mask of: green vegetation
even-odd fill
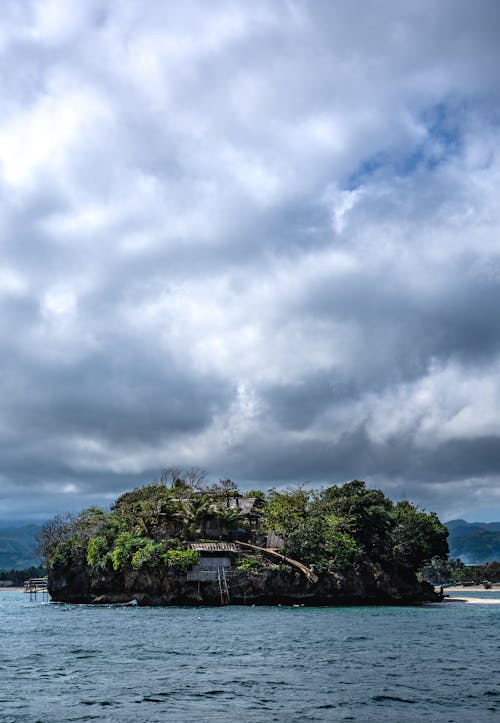
[[[465,565],[461,559],[457,558],[446,560],[435,558],[430,564],[425,566],[422,571],[423,577],[428,580],[437,583],[445,583],[449,582],[460,583],[469,583],[480,584],[484,581],[488,581],[493,583],[500,582],[500,561],[495,561],[480,565]]]
[[[40,553],[50,569],[74,565],[85,566],[95,573],[145,570],[154,573],[185,572],[198,562],[199,554],[191,548],[189,543],[196,540],[248,540],[265,547],[265,535],[271,532],[283,538],[282,552],[289,557],[314,566],[319,573],[339,571],[358,565],[364,560],[381,563],[386,569],[402,566],[415,571],[436,557],[447,558],[447,531],[435,514],[422,511],[405,501],[394,505],[380,490],[367,488],[365,483],[357,480],[343,485],[311,490],[301,486],[280,490],[272,487],[267,494],[258,490],[242,496],[235,484],[227,479],[209,485],[205,485],[205,475],[195,470],[183,472],[175,467],[164,472],[160,481],[135,489],[120,496],[108,512],[90,507],[76,516],[56,517],[44,527],[39,539]],[[251,571],[266,563],[249,556],[240,560],[238,569]]]
[[[290,488],[280,492],[273,488],[270,489],[267,501],[264,508],[264,519],[266,528],[280,535],[286,536],[292,531],[296,529],[306,519],[310,498],[310,494],[300,486],[294,489]]]
[[[200,539],[226,539],[247,533],[248,521],[243,518],[237,501],[240,495],[235,484],[227,478],[209,486],[204,485],[204,475],[196,470],[183,471],[176,468],[165,470],[160,481],[126,492],[117,499],[108,513],[96,508],[89,508],[76,515],[57,516],[43,527],[38,539],[39,553],[50,569],[75,565],[88,567],[94,573],[107,571],[144,570],[157,573],[173,570],[180,572],[188,570],[199,561],[199,553],[189,547],[189,542]]]
[[[473,582],[480,583],[486,580],[490,582],[500,582],[500,561],[494,561],[481,565],[466,566],[466,570]],[[467,579],[467,577],[464,573],[464,578]]]
[[[247,571],[257,571],[262,565],[262,560],[256,557],[248,558],[250,557],[243,557],[239,562],[236,569],[239,571],[249,572]]]
[[[181,573],[190,569],[199,562],[200,557],[200,553],[192,549],[180,550],[170,549],[163,556],[163,558],[168,567],[174,568]]]
[[[20,570],[14,569],[0,571],[0,582],[9,581],[16,586],[22,586],[25,580],[32,578],[42,578],[46,576],[47,572],[46,568],[42,566],[33,566]]]
[[[447,542],[447,531],[435,514],[419,510],[406,500],[395,505],[379,490],[367,488],[364,482],[356,480],[341,486],[333,486],[310,492],[301,487],[283,492],[271,490],[265,513],[266,525],[285,538],[284,551],[288,556],[316,566],[319,571],[343,569],[353,565],[360,556],[387,564],[397,564],[416,570],[436,556],[446,557],[448,551]]]
[[[448,553],[447,532],[435,513],[428,513],[418,510],[406,501],[397,504],[390,513],[395,525],[392,534],[394,545],[394,556],[401,562],[414,569],[418,569],[434,557],[445,558]]]

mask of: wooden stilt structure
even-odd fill
[[[29,593],[30,597],[30,602],[37,601],[37,594],[41,594],[42,601],[48,601],[49,597],[47,586],[47,580],[44,578],[32,578],[24,581],[24,592]]]

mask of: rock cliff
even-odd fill
[[[343,573],[329,573],[320,575],[317,583],[311,583],[297,571],[270,568],[259,571],[233,571],[228,577],[229,592],[231,604],[242,605],[291,605],[296,604],[312,606],[322,605],[413,604],[439,600],[431,585],[419,582],[411,570],[400,568],[389,573],[376,563],[364,562]],[[74,603],[101,604],[125,603],[135,599],[139,605],[221,605],[220,589],[217,581],[205,582],[188,581],[186,574],[170,572],[161,576],[146,572],[129,570],[118,573],[92,574],[87,566],[74,565],[70,567],[55,567],[49,574],[49,593],[54,601]]]

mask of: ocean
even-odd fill
[[[498,635],[500,605],[450,603],[420,607],[360,607],[314,608],[288,607],[160,608],[77,606],[31,601],[24,593],[4,592],[0,594],[0,720],[4,723],[45,723],[87,721],[110,721],[123,723],[206,722],[228,723],[316,721],[428,721],[450,722],[500,721],[500,675]],[[486,593],[487,599],[500,598],[499,593]]]

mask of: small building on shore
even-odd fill
[[[187,579],[190,581],[208,582],[217,580],[221,570],[228,572],[233,566],[234,560],[241,553],[234,542],[196,542],[190,543],[189,547],[200,553],[200,561],[187,574]]]

